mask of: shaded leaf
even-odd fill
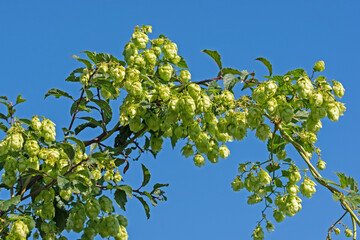
[[[146,215],[149,220],[150,217],[150,210],[149,206],[142,197],[138,196],[135,195],[135,196],[142,204],[145,210]]]
[[[16,205],[20,203],[21,199],[20,195],[17,196],[12,198],[9,198],[11,199],[5,201],[1,200],[0,203],[0,211],[7,211],[11,206]]]
[[[60,146],[64,151],[71,161],[72,160],[73,160],[75,156],[75,152],[72,145],[70,143],[66,143],[67,142],[63,143],[59,143]]]
[[[90,117],[80,117],[79,119],[87,120],[88,122],[92,124],[100,127],[105,131],[106,131],[106,130],[101,121],[95,120],[94,118]]]
[[[129,198],[130,198],[131,200],[133,191],[131,187],[132,186],[126,185],[119,185],[121,186],[117,186],[116,188],[124,191]]]
[[[71,140],[77,144],[81,149],[84,154],[85,152],[85,147],[84,142],[74,137],[68,136],[64,138],[67,139]]]
[[[242,73],[242,72],[236,69],[230,68],[223,68],[219,74],[219,76],[221,72],[223,75],[229,74],[233,74],[233,75],[237,74],[241,75]]]
[[[96,65],[97,61],[96,54],[97,56],[96,52],[84,51],[81,52],[84,53],[85,53],[91,61],[93,61]]]
[[[127,200],[126,192],[122,190],[117,189],[114,194],[114,198],[119,207],[123,210],[126,211],[125,204],[126,206]]]
[[[86,122],[88,123],[84,123],[79,125],[74,129],[75,135],[79,134],[81,131],[88,127],[94,128],[97,127],[97,124],[92,123],[90,122]]]
[[[91,101],[98,105],[104,112],[104,119],[106,124],[110,122],[112,117],[112,110],[110,106],[106,101],[102,100],[91,99]]]
[[[59,188],[64,190],[66,189],[70,186],[70,182],[67,178],[60,175],[60,176],[57,177],[57,181]]]
[[[52,89],[50,89],[45,95],[44,99],[45,99],[49,96],[52,95],[56,98],[62,97],[66,97],[71,99],[73,100],[72,96],[65,92],[61,90],[54,88]]]

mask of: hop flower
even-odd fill
[[[164,53],[165,58],[170,59],[176,58],[178,49],[176,44],[174,43],[167,43],[169,44],[165,44],[162,48],[163,53]]]
[[[137,48],[140,49],[145,49],[147,44],[149,40],[148,36],[144,33],[139,31],[135,31],[137,32],[134,32],[132,36],[132,40]]]
[[[256,134],[255,134],[260,140],[264,142],[266,140],[271,136],[271,128],[266,124],[261,124],[256,130]]]
[[[187,70],[181,70],[179,76],[179,80],[180,78],[181,82],[186,83],[190,81],[191,77],[191,75],[189,71]]]
[[[195,154],[194,153],[192,145],[188,144],[187,144],[181,149],[182,153],[186,158],[191,156]]]
[[[195,165],[199,167],[204,166],[205,164],[205,158],[200,154],[196,154],[193,160]]]
[[[325,65],[324,61],[320,61],[316,62],[314,67],[313,68],[314,71],[319,72],[323,71],[325,69]]]
[[[87,216],[91,219],[95,220],[100,213],[101,208],[100,204],[98,200],[94,198],[89,198],[91,199],[88,199],[85,205],[86,211]]]
[[[55,129],[55,124],[51,121],[48,119],[46,119],[42,121],[41,130],[41,136],[44,137],[45,140],[49,142],[55,141],[56,134]]]
[[[344,87],[343,86],[340,82],[336,81],[333,81],[333,89],[334,95],[340,98],[344,95],[345,91]]]
[[[31,122],[31,128],[35,130],[36,131],[40,131],[41,127],[41,123],[38,117],[37,116],[33,116]]]
[[[170,80],[172,76],[173,71],[173,67],[168,63],[165,64],[159,67],[158,71],[159,71],[160,78],[167,82],[170,81]]]
[[[273,216],[276,221],[280,223],[281,222],[285,219],[285,215],[280,211],[278,210],[274,210],[273,215]]]
[[[254,240],[263,240],[264,238],[264,233],[261,226],[259,224],[253,232],[253,235],[252,236]]]
[[[353,236],[353,233],[351,229],[347,228],[345,230],[345,235],[346,237],[350,237]]]
[[[219,153],[220,157],[226,159],[230,154],[230,150],[228,149],[226,145],[222,145],[219,149]]]
[[[244,183],[242,182],[240,177],[238,175],[233,181],[231,184],[231,186],[234,192],[235,191],[239,191],[245,187]]]
[[[318,162],[317,163],[317,168],[320,170],[324,170],[326,167],[326,162],[319,158]]]
[[[272,180],[270,176],[267,171],[266,171],[262,169],[262,170],[259,171],[257,175],[258,175],[260,182],[262,186],[265,186],[271,183]]]
[[[17,151],[21,149],[23,146],[24,140],[21,133],[13,133],[15,134],[11,134],[8,139],[8,144],[9,150],[13,151]]]
[[[300,186],[300,190],[303,196],[308,197],[306,198],[311,198],[312,196],[316,191],[315,187],[316,185],[310,178],[306,177]]]
[[[104,195],[99,198],[99,200],[100,206],[102,211],[103,211],[107,213],[113,212],[114,211],[113,204],[111,200],[111,199]]]

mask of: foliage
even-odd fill
[[[146,191],[151,176],[150,171],[142,164],[143,181],[140,187],[128,186],[122,176],[126,173],[131,160],[138,160],[143,152],[151,152],[155,157],[162,149],[163,141],[168,138],[174,147],[182,139],[182,154],[186,157],[193,157],[195,166],[202,167],[207,162],[216,163],[221,158],[229,158],[230,152],[225,143],[235,140],[244,140],[249,131],[254,131],[257,138],[266,143],[269,156],[265,162],[246,162],[240,164],[237,175],[231,185],[234,191],[245,189],[250,193],[247,203],[251,205],[265,202],[265,207],[253,233],[253,239],[264,239],[263,226],[270,232],[274,230],[271,215],[278,223],[302,210],[302,197],[311,198],[316,191],[316,182],[332,191],[334,200],[339,202],[352,219],[354,234],[346,225],[345,236],[356,235],[356,225],[359,221],[355,213],[360,202],[360,196],[357,182],[351,177],[337,172],[340,184],[321,177],[318,171],[325,169],[325,162],[321,160],[320,149],[315,146],[318,131],[322,128],[321,119],[326,117],[336,122],[346,109],[339,100],[344,94],[344,89],[340,82],[329,81],[323,76],[313,77],[314,73],[323,71],[326,65],[321,60],[315,64],[311,77],[302,69],[293,70],[283,75],[272,75],[272,65],[266,58],[256,58],[269,69],[269,74],[262,82],[255,78],[255,74],[231,68],[223,68],[219,53],[212,50],[202,50],[216,62],[219,69],[218,76],[209,80],[193,81],[184,58],[179,55],[177,45],[163,35],[151,40],[147,37],[151,30],[150,25],[137,28],[123,50],[124,62],[109,54],[84,51],[88,59],[72,56],[86,67],[75,69],[66,80],[82,85],[79,99],[59,89],[51,89],[44,96],[65,97],[73,101],[70,110],[72,119],[68,128],[63,128],[64,138],[60,141],[56,141],[55,124],[47,118],[35,116],[30,119],[20,119],[15,116],[15,106],[25,101],[20,95],[14,104],[5,97],[1,97],[0,103],[6,105],[7,113],[0,116],[3,121],[0,126],[7,136],[0,142],[0,170],[4,170],[1,180],[1,190],[10,192],[10,199],[0,201],[0,233],[4,239],[26,239],[30,237],[48,239],[66,239],[62,234],[64,230],[82,233],[81,239],[92,239],[98,234],[103,238],[111,237],[123,240],[128,238],[126,229],[127,223],[126,217],[114,212],[114,202],[125,212],[127,202],[134,197],[144,206],[146,217],[150,217],[150,204],[156,206],[159,201],[167,200],[163,189],[169,185],[157,183]],[[309,168],[302,169],[286,154],[286,145],[293,145]],[[81,140],[75,136],[89,128],[100,128],[103,133],[89,140]],[[113,112],[109,102],[121,99],[120,114],[112,127]],[[245,94],[236,99],[232,90],[240,83]],[[340,230],[334,227],[339,221],[330,227],[328,238],[333,231],[337,235]],[[318,163],[316,168],[309,160],[318,156]],[[113,144],[108,144],[109,137],[114,140]]]

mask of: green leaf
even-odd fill
[[[294,119],[296,119],[298,121],[306,121],[310,114],[310,112],[304,110],[301,110],[297,111],[294,115]]]
[[[84,53],[85,53],[91,61],[93,61],[96,65],[97,61],[96,54],[97,56],[96,52],[84,51],[81,52]]]
[[[45,95],[44,99],[45,99],[49,96],[52,95],[56,98],[62,97],[66,97],[72,99],[73,101],[73,97],[67,93],[61,90],[54,88],[52,89],[50,89]]]
[[[7,118],[4,114],[0,113],[0,118],[6,120],[7,122],[8,116]]]
[[[339,177],[339,181],[342,188],[344,188],[348,186],[348,179],[345,175],[344,173],[339,173],[335,172],[335,174]]]
[[[78,82],[80,81],[79,77],[78,77],[74,74],[79,74],[83,73],[84,68],[78,68],[74,70],[69,76],[69,77],[66,78],[65,81],[74,82]]]
[[[221,71],[222,67],[221,57],[220,55],[217,51],[205,49],[206,50],[202,50],[202,52],[206,53],[208,55],[215,61]]]
[[[86,103],[86,102],[85,98],[83,98],[80,103],[79,106],[78,103],[79,103],[79,99],[73,102],[73,103],[70,109],[70,115],[72,116],[75,112],[77,110],[77,112],[84,111],[91,112],[91,110],[87,108]],[[77,104],[78,106],[78,108],[77,108]],[[89,107],[90,109],[90,106]]]
[[[350,201],[354,208],[358,208],[360,204],[360,194],[358,193],[351,193],[349,197],[348,195],[347,199]]]
[[[24,100],[20,94],[17,96],[16,103],[17,104],[27,101],[26,100],[25,98]]]
[[[85,93],[88,100],[92,99],[94,95],[92,91],[89,89],[85,89]]]
[[[0,123],[0,129],[4,131],[6,133],[8,131],[8,127],[1,122]]]
[[[189,68],[184,58],[182,57],[181,56],[181,60],[176,64],[175,65],[180,68],[189,69]]]
[[[19,121],[29,126],[31,126],[31,120],[27,119],[19,119]]]
[[[231,91],[235,85],[237,83],[241,80],[240,79],[236,77],[232,74],[226,74],[223,79],[223,81],[224,89],[227,90]]]
[[[242,72],[236,69],[230,68],[223,68],[219,74],[219,76],[221,72],[223,75],[229,74],[233,74],[233,75],[237,74],[242,75]]]
[[[106,101],[102,100],[91,99],[91,101],[98,105],[104,112],[104,119],[106,124],[110,122],[112,118],[112,110],[110,106]]]
[[[273,75],[272,74],[272,66],[270,62],[265,58],[261,57],[254,59],[257,60],[261,62],[266,66],[269,71],[269,76]]]
[[[280,188],[283,187],[283,183],[282,182],[279,178],[275,178],[274,181],[275,181],[275,185]]]
[[[285,149],[286,142],[285,141],[280,135],[276,134],[274,136],[274,140],[272,143],[272,138],[269,138],[267,144],[267,148],[270,153],[271,151],[276,154]]]
[[[79,134],[81,131],[88,127],[94,128],[98,127],[96,126],[98,125],[90,122],[86,122],[88,123],[84,123],[79,125],[74,129],[75,135]]]
[[[0,96],[0,100],[1,99],[8,101],[8,100],[7,96]]]
[[[139,188],[146,186],[150,180],[151,176],[151,175],[148,169],[142,164],[143,177],[143,181],[141,187]]]
[[[125,125],[127,126],[122,126],[119,131],[119,134],[116,136],[114,144],[114,147],[118,147],[124,145],[128,138],[131,136],[132,132],[130,129],[129,125]]]
[[[305,71],[304,69],[294,69],[296,70],[292,70],[285,74],[286,75],[291,75],[295,77],[300,77],[304,75]]]
[[[334,201],[339,201],[337,200],[341,199],[341,193],[336,192],[335,191],[332,195]]]
[[[64,151],[71,161],[72,160],[73,160],[75,156],[75,152],[72,145],[70,143],[66,143],[67,142],[63,143],[59,143],[60,146]]]
[[[144,191],[143,194],[148,197],[154,207],[155,206],[157,205],[157,201],[151,196],[151,194],[146,191]]]
[[[85,147],[84,142],[74,137],[68,136],[64,138],[67,139],[71,140],[77,144],[81,149],[84,154],[85,152]]]
[[[57,180],[59,188],[63,190],[67,189],[70,185],[70,181],[66,178],[60,175],[60,176],[57,177]]]
[[[102,123],[100,123],[102,122],[94,119],[95,118],[89,117],[80,117],[79,119],[87,120],[88,122],[95,125],[101,127],[105,132],[106,130]]]
[[[88,69],[92,69],[92,64],[90,63],[91,62],[85,59],[82,59],[79,57],[75,55],[72,55],[71,57],[79,61],[80,62],[84,63],[87,67]]]
[[[279,165],[268,164],[270,165],[266,166],[266,170],[267,169],[269,173],[273,172],[281,168],[280,167]]]
[[[19,194],[18,196],[11,198],[8,200],[4,201],[0,201],[0,211],[7,211],[11,206],[19,204],[21,200],[21,196]]]
[[[150,217],[150,210],[149,206],[142,197],[138,196],[135,195],[135,196],[142,204],[145,210],[145,212],[148,220]]]
[[[123,190],[130,199],[132,198],[132,195],[133,191],[131,187],[132,186],[126,185],[122,185],[115,187],[120,190]]]
[[[114,194],[114,198],[119,207],[123,210],[126,211],[125,204],[126,206],[127,200],[126,192],[122,190],[117,189]]]

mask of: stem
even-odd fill
[[[356,240],[357,234],[356,223],[354,218],[352,217],[353,231],[353,240]]]
[[[114,128],[108,132],[105,132],[105,131],[98,136],[91,140],[85,141],[84,142],[85,146],[88,146],[92,144],[93,143],[100,143],[100,142],[105,140],[110,137],[113,133],[121,129],[122,127],[119,122],[114,126]]]
[[[336,222],[332,224],[328,231],[328,238],[330,238],[330,235],[332,230],[335,226],[335,225],[341,221],[344,216],[349,212],[347,211],[345,211],[345,212]]]
[[[327,183],[321,179],[322,177],[318,171],[316,169],[311,163],[309,159],[305,153],[306,152],[304,148],[299,144],[293,140],[291,136],[287,133],[279,126],[279,129],[283,138],[292,144],[301,156],[308,166],[315,180],[320,184],[329,189],[329,191],[333,193],[335,192],[339,193],[343,195],[342,192],[335,188],[331,186]],[[360,221],[349,205],[344,199],[339,200],[342,206],[350,213],[353,220],[353,221],[357,221],[355,222],[360,225]]]

